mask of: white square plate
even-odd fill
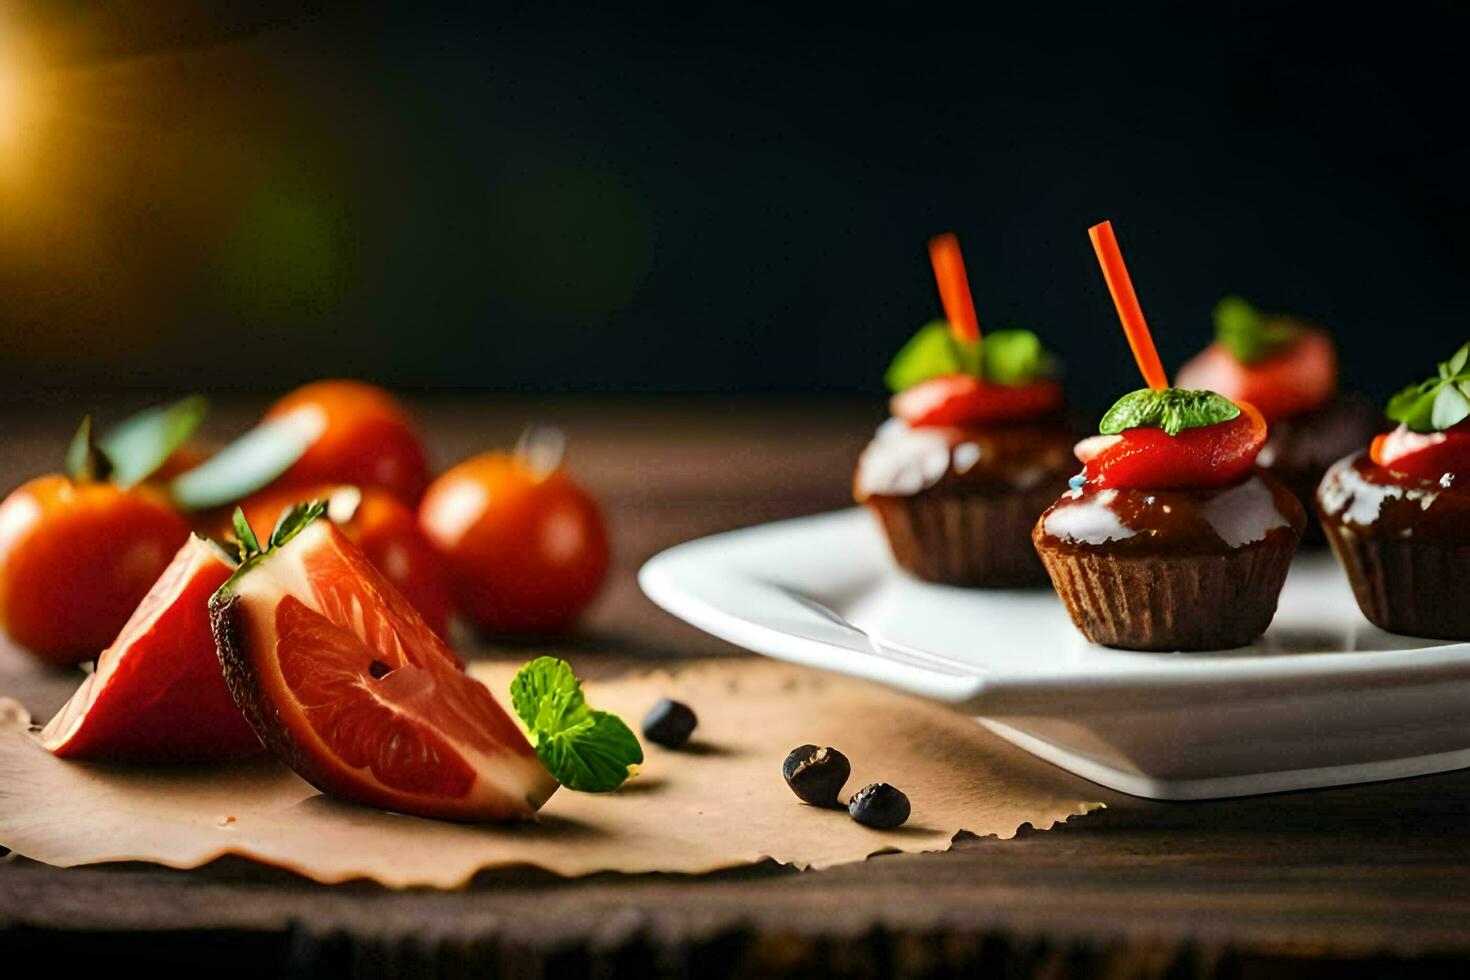
[[[856,509],[736,531],[683,544],[654,557],[640,571],[640,585],[650,598],[673,615],[737,645],[773,657],[859,676],[955,705],[1013,743],[1063,768],[1125,793],[1165,800],[1236,796],[1411,776],[1470,766],[1470,644],[1414,639],[1378,631],[1359,614],[1343,572],[1327,553],[1299,557],[1286,583],[1274,624],[1254,646],[1208,653],[1135,653],[1094,646],[1082,639],[1051,590],[1005,591],[962,589],[921,583],[897,571],[870,516]]]

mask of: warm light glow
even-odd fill
[[[20,109],[20,99],[17,82],[13,68],[4,58],[3,52],[0,52],[0,153],[7,152],[15,141],[19,131]]]
[[[14,43],[14,36],[0,22],[0,179],[13,180],[21,169],[22,157],[31,155],[25,138],[29,123],[34,115],[34,86],[29,83],[28,63],[21,58],[19,50]]]

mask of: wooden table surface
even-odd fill
[[[226,971],[482,974],[493,968],[512,976],[606,975],[622,969],[657,975],[799,974],[931,975],[990,968],[1013,975],[1103,972],[1117,976],[1393,975],[1462,972],[1470,946],[1470,771],[1365,786],[1231,801],[1163,805],[1098,790],[1108,809],[1048,832],[1024,832],[1014,840],[965,839],[946,854],[881,857],[819,873],[766,866],[700,877],[606,875],[572,881],[521,871],[485,873],[463,892],[395,892],[364,883],[326,887],[232,858],[189,873],[140,864],[58,870],[13,857],[0,861],[0,963],[36,954],[72,964],[139,957],[152,964]],[[633,573],[649,554],[692,536],[846,505],[851,462],[878,416],[877,405],[674,398],[561,402],[436,397],[418,402],[437,462],[447,463],[475,449],[509,443],[526,420],[558,421],[571,435],[571,467],[605,504],[616,541],[613,579],[581,634],[551,649],[590,663],[601,656],[658,658],[740,654],[737,650],[672,620],[639,595]],[[55,465],[75,412],[69,399],[3,410],[0,484],[6,487]],[[0,670],[0,689],[43,715],[64,697],[73,679],[11,666]],[[210,432],[225,439],[259,404],[237,398],[211,419]]]

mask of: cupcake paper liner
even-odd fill
[[[1329,542],[1348,575],[1357,602],[1366,619],[1382,629],[1396,633],[1435,639],[1470,640],[1470,603],[1459,596],[1447,594],[1446,583],[1462,583],[1470,579],[1470,546],[1444,546],[1414,539],[1363,537],[1349,527],[1328,523],[1327,532]]]
[[[1229,649],[1249,644],[1269,626],[1295,549],[1294,540],[1276,537],[1220,555],[1186,555],[1169,557],[1098,555],[1043,548],[1039,551],[1057,592],[1080,631],[1093,643],[1134,650],[1177,651]]]
[[[1046,573],[1029,540],[1032,525],[1056,497],[1057,487],[1046,485],[1028,490],[999,493],[928,493],[905,497],[871,497],[866,503],[884,529],[897,564],[915,577],[931,582],[963,586],[994,587],[1040,586],[1046,583]]]

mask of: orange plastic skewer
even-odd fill
[[[1105,221],[1089,228],[1089,235],[1120,319],[1123,329],[1143,378],[1150,388],[1158,391],[1168,387],[1168,381],[1133,287],[1110,222]]]
[[[980,331],[962,258],[956,236],[951,232],[934,237],[929,243],[929,253],[946,318],[956,339],[967,342],[980,341]]]

